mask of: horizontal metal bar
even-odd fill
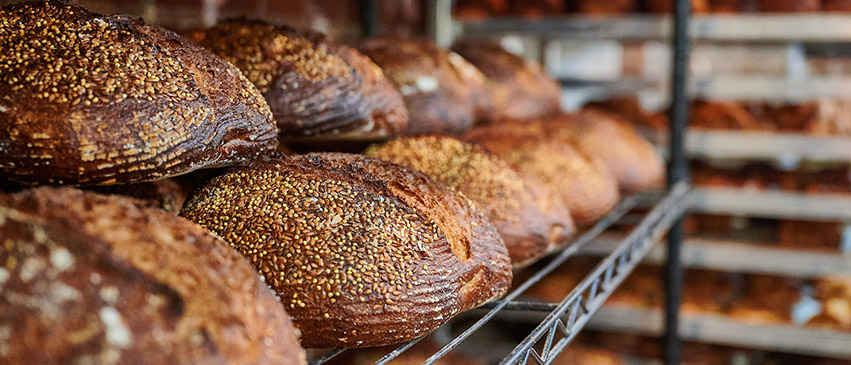
[[[843,136],[819,136],[796,133],[742,131],[720,131],[690,130],[686,138],[686,152],[692,157],[696,157],[723,160],[753,160],[776,161],[785,165],[794,165],[800,162],[829,162],[844,163],[851,162],[851,138]],[[641,133],[658,146],[667,146],[667,133],[663,131],[656,131],[641,129]]]
[[[847,359],[851,359],[851,333],[824,329],[810,328],[791,325],[765,325],[741,322],[721,315],[684,313],[681,318],[679,333],[684,340],[767,350]],[[607,306],[600,309],[597,316],[591,319],[588,327],[599,330],[636,333],[648,335],[660,335],[662,330],[663,314],[661,310],[629,307],[616,305]]]
[[[702,238],[687,238],[684,243],[681,258],[684,266],[692,268],[710,269],[734,272],[782,275],[803,278],[814,278],[832,275],[851,275],[851,256],[836,253],[813,252],[800,249],[781,248],[771,244],[758,244],[729,240]],[[623,234],[605,234],[579,252],[584,255],[603,256],[609,255],[623,239]],[[659,265],[664,262],[665,257],[663,247],[654,247],[644,261]]]
[[[851,15],[816,13],[812,14],[780,15],[776,14],[722,14],[695,15],[690,21],[689,32],[692,39],[718,41],[798,42],[827,43],[844,43],[851,42]],[[481,21],[460,22],[462,35],[479,35],[492,36],[496,34],[515,33],[553,37],[569,37],[577,39],[667,40],[670,36],[672,23],[670,15],[632,14],[623,16],[591,17],[576,15],[554,16],[532,19],[510,17],[492,18]]]
[[[836,221],[851,221],[851,196],[834,194],[814,194],[794,192],[765,190],[755,190],[735,188],[705,188],[695,188],[692,192],[692,210],[696,212],[718,214],[742,215],[769,218]]]

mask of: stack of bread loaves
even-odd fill
[[[365,347],[395,344],[427,334],[457,314],[502,296],[511,285],[512,267],[527,265],[567,243],[578,225],[587,225],[605,215],[617,202],[620,193],[653,188],[661,176],[658,157],[636,141],[630,129],[609,127],[609,121],[572,123],[549,119],[558,114],[558,89],[539,67],[491,46],[463,45],[473,63],[428,41],[379,39],[364,42],[359,51],[315,33],[254,21],[234,20],[191,33],[193,42],[165,29],[121,16],[104,16],[64,2],[38,2],[6,6],[0,10],[0,187],[0,233],[5,241],[0,250],[0,329],[9,329],[11,342],[0,344],[0,363],[122,362],[305,363],[304,347]],[[363,155],[321,152],[300,155],[284,155],[279,140],[330,143],[381,140]],[[591,147],[608,133],[627,146],[609,153]],[[470,132],[475,121],[487,124]]]

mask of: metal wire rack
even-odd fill
[[[549,262],[500,300],[488,304],[485,308],[490,309],[475,322],[426,360],[425,364],[432,364],[457,347],[502,311],[546,311],[550,314],[503,360],[503,364],[526,363],[531,360],[538,364],[549,364],[571,341],[608,297],[647,254],[653,246],[689,205],[689,186],[683,180],[660,198],[658,194],[640,194],[627,197],[607,216],[577,238],[567,247],[553,256]],[[514,301],[517,297],[561,265],[636,206],[653,203],[653,207],[633,231],[619,243],[616,249],[593,270],[559,303],[531,303]],[[386,364],[400,355],[424,338],[424,336],[400,345],[375,363]],[[342,353],[345,349],[333,349],[311,363],[319,365]],[[535,348],[543,341],[543,347],[539,350]]]

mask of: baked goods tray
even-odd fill
[[[686,151],[690,156],[695,157],[724,160],[753,160],[776,161],[782,165],[791,166],[803,161],[816,162],[841,163],[851,162],[851,138],[843,136],[820,136],[797,133],[779,132],[745,131],[722,131],[690,130],[686,136]],[[667,131],[661,130],[657,131],[644,128],[639,128],[640,132],[657,146],[667,146]]]
[[[715,214],[740,215],[764,218],[851,222],[851,196],[844,194],[820,194],[785,191],[746,189],[739,188],[703,187],[694,189],[692,193],[692,208],[693,212]]]
[[[650,200],[656,202],[641,221],[576,287],[569,291],[561,302],[554,305],[539,303],[548,307],[549,314],[500,362],[504,364],[548,363],[564,349],[584,327],[608,297],[632,271],[661,237],[689,206],[690,191],[686,181],[681,181],[665,194],[640,194],[627,197],[607,216],[580,235],[567,247],[553,254],[545,265],[501,299],[485,306],[486,312],[475,322],[426,360],[425,364],[433,364],[475,333],[510,305],[516,310],[523,309],[511,304],[523,292],[546,276],[587,245],[632,209]],[[378,360],[375,364],[385,364],[394,359],[423,339],[426,335],[401,345]],[[313,360],[311,364],[322,364],[345,351],[345,349],[333,349]],[[540,311],[540,307],[532,305],[525,309],[531,311]]]
[[[689,30],[691,39],[717,41],[802,42],[821,43],[840,43],[851,42],[851,15],[830,13],[809,13],[792,15],[770,14],[721,14],[695,15],[691,17]],[[491,36],[509,33],[520,33],[550,38],[567,37],[575,39],[609,39],[642,40],[646,39],[667,40],[671,35],[672,23],[670,15],[632,14],[620,16],[592,17],[580,15],[550,16],[534,19],[515,17],[505,17],[491,18],[481,21],[456,21],[456,31],[466,36]]]
[[[684,267],[748,273],[794,276],[798,278],[815,278],[833,275],[842,275],[851,276],[851,256],[846,254],[808,251],[801,249],[780,248],[772,245],[761,245],[739,241],[708,238],[687,238],[683,240],[681,259]],[[579,255],[600,256],[607,256],[616,249],[618,243],[624,238],[624,234],[608,233],[600,236],[591,244],[579,251]],[[656,264],[664,264],[665,255],[663,247],[655,246],[648,254],[644,262]],[[761,259],[754,260],[755,256]]]

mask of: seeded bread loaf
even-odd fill
[[[367,150],[366,154],[406,166],[425,173],[433,179],[450,187],[470,198],[497,228],[504,241],[515,267],[525,266],[549,252],[564,244],[575,231],[575,227],[565,206],[537,186],[531,186],[519,176],[505,161],[474,144],[464,142],[449,136],[399,137],[385,144],[373,146]]]
[[[202,33],[195,33],[195,40],[218,55],[236,65],[260,90],[268,102],[283,136],[327,139],[366,140],[383,139],[406,130],[408,114],[401,96],[394,86],[371,60],[351,47],[332,41],[322,34],[249,20],[229,20],[218,24]]]
[[[605,111],[593,108],[586,108],[576,116],[562,116],[545,124],[548,134],[563,141],[573,143],[578,150],[593,160],[597,160],[607,168],[615,178],[620,189],[628,193],[662,188],[665,177],[665,168],[663,159],[656,151],[653,145],[639,135],[632,125],[616,115]]]
[[[0,180],[6,179],[25,184],[74,184],[87,185],[142,182],[180,174],[201,168],[234,164],[274,150],[277,143],[274,123],[267,105],[254,86],[232,65],[170,31],[121,16],[101,16],[79,7],[59,2],[38,2],[10,5],[0,9],[0,147]]]
[[[448,133],[457,134],[469,129],[476,120],[489,118],[492,105],[486,87],[486,78],[479,70],[457,54],[440,48],[430,40],[413,40],[390,38],[369,39],[361,45],[360,50],[374,61],[401,92],[409,113],[408,134]]]
[[[369,347],[403,342],[432,331],[461,311],[480,305],[503,294],[510,284],[511,268],[505,247],[492,225],[463,198],[436,184],[418,172],[382,161],[353,155],[321,155],[277,156],[232,169],[195,193],[183,208],[182,215],[219,234],[251,260],[279,296],[302,334],[302,344],[308,347]]]
[[[619,199],[617,182],[605,168],[588,160],[569,144],[548,137],[541,122],[510,123],[509,122],[477,127],[467,133],[466,138],[482,145],[506,160],[528,184],[541,186],[549,194],[559,197],[567,207],[577,225],[587,225],[606,215],[617,203]]]
[[[493,105],[492,120],[508,119],[525,119],[538,118],[557,113],[560,107],[561,88],[558,82],[548,76],[542,66],[538,63],[510,53],[497,44],[470,41],[458,43],[452,49],[477,67],[487,77],[487,85]]]
[[[102,195],[73,189],[45,187],[13,194],[0,194],[0,235],[5,242],[0,254],[0,279],[0,326],[12,336],[4,340],[0,357],[1,363],[279,363],[296,364],[305,363],[304,351],[300,348],[291,322],[278,302],[247,261],[220,239],[188,221],[129,198]]]

